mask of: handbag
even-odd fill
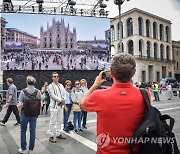
[[[81,110],[79,104],[73,103],[72,108],[73,111],[76,112],[81,112]]]

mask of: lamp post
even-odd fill
[[[114,2],[117,6],[118,4],[119,14],[119,34],[118,39],[119,37],[119,42],[120,46],[119,47],[119,52],[118,49],[116,53],[117,55],[120,51],[120,53],[123,52],[122,49],[122,33],[121,35],[122,31],[121,17],[121,5],[126,1],[131,1],[129,0],[114,0]]]

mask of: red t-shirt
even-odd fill
[[[144,119],[145,105],[144,101],[139,89],[135,87],[130,83],[116,83],[111,87],[107,89],[94,91],[88,98],[84,100],[84,106],[87,111],[97,112],[97,133],[98,147],[97,154],[130,154],[128,142],[128,139],[133,136],[133,134],[137,128]],[[134,151],[138,153],[139,146],[135,146]]]

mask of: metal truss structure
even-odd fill
[[[108,0],[3,0],[3,4],[1,6],[0,4],[0,9],[1,13],[24,13],[43,14],[54,14],[69,15],[76,16],[74,15],[81,16],[89,16],[102,17],[107,18],[109,12],[105,10],[107,5],[106,4],[107,1],[110,1]]]

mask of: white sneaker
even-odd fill
[[[33,150],[29,150],[29,154],[33,154]]]
[[[21,147],[18,151],[18,153],[23,154],[28,154],[28,151],[26,150],[22,150],[22,149]]]

